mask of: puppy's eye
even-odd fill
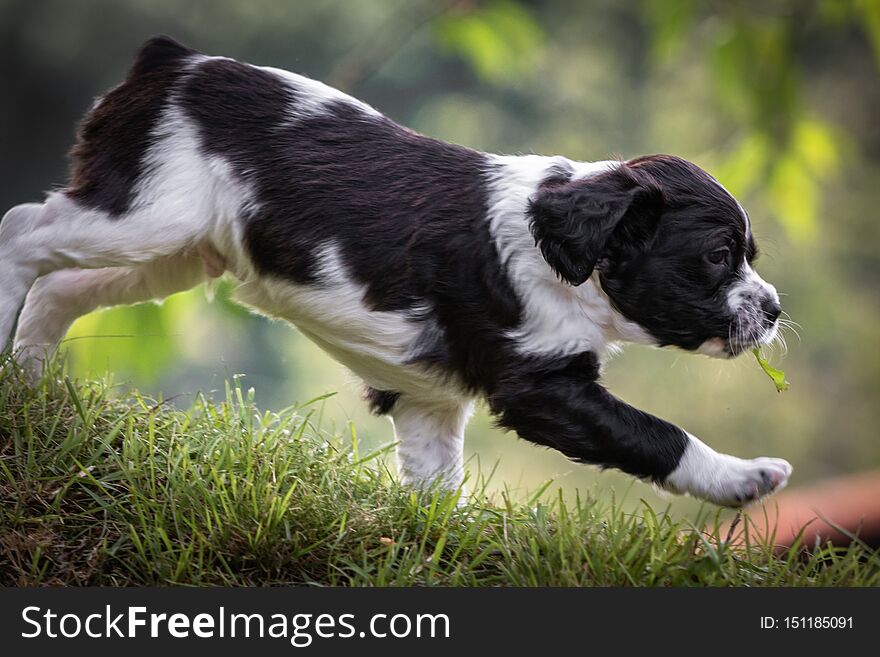
[[[726,248],[717,249],[712,251],[705,256],[710,263],[717,265],[726,264],[728,261],[730,253],[730,249]]]

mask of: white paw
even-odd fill
[[[758,500],[785,487],[792,472],[792,466],[785,460],[777,458],[760,457],[749,460],[735,459],[736,463],[727,464],[727,472],[718,481],[710,501],[723,506],[740,507]]]
[[[722,506],[740,507],[782,489],[787,483],[793,467],[783,459],[763,457],[752,459],[743,459],[716,452],[692,435],[688,434],[689,441],[677,467],[662,484],[665,489],[680,493],[686,493]]]

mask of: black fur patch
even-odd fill
[[[152,143],[152,132],[182,71],[181,62],[196,53],[168,37],[160,36],[147,41],[141,49],[125,81],[105,95],[98,106],[88,114],[80,127],[77,143],[70,153],[72,164],[70,182],[65,193],[87,207],[103,210],[114,216],[124,214],[129,208],[134,187],[143,173],[143,158]]]
[[[567,183],[571,180],[574,172],[572,165],[566,159],[558,158],[556,162],[549,166],[544,177],[539,186],[543,188],[550,187]]]
[[[392,410],[400,397],[400,393],[393,391],[386,391],[367,386],[364,393],[363,398],[367,403],[371,413],[378,415],[388,415]]]

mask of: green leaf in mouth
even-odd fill
[[[767,375],[773,382],[778,392],[782,392],[788,390],[790,386],[789,382],[785,378],[784,372],[773,367],[765,357],[764,358],[757,347],[752,350],[758,363]]]

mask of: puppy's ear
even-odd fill
[[[588,178],[543,186],[530,201],[531,231],[545,259],[559,277],[574,286],[580,285],[589,278],[613,234],[620,227],[623,239],[646,241],[653,233],[662,203],[662,193],[659,183],[648,174],[631,169],[622,162],[619,167]]]

